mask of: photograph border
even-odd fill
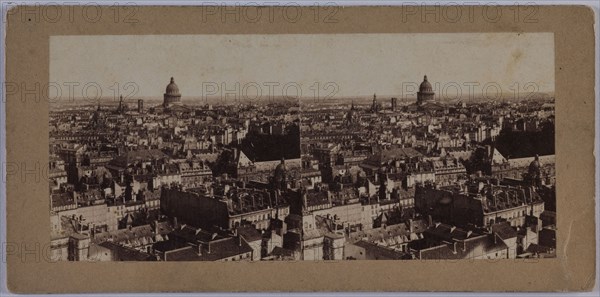
[[[596,267],[594,123],[595,103],[595,55],[594,10],[584,6],[539,6],[535,22],[516,21],[511,15],[492,22],[485,18],[463,18],[454,23],[442,18],[438,21],[424,22],[420,16],[425,6],[361,7],[340,7],[334,23],[317,22],[311,17],[291,22],[282,15],[283,7],[274,7],[274,20],[266,18],[254,23],[243,21],[222,22],[220,17],[201,19],[208,7],[142,6],[136,8],[136,22],[128,23],[114,18],[110,7],[100,7],[103,16],[111,16],[94,22],[80,17],[86,6],[73,6],[74,19],[63,17],[52,23],[30,19],[20,6],[9,9],[6,36],[6,81],[18,86],[17,91],[6,88],[6,163],[18,166],[18,174],[6,174],[6,197],[7,239],[4,245],[7,267],[8,289],[15,293],[153,292],[249,291],[585,291],[594,288]],[[559,215],[557,221],[557,258],[483,261],[370,261],[218,263],[193,262],[175,263],[89,263],[51,262],[47,257],[49,246],[48,186],[39,169],[48,163],[48,101],[43,99],[49,76],[49,36],[57,35],[158,34],[299,34],[390,33],[434,33],[468,32],[553,32],[555,40],[556,134],[557,205]],[[484,15],[485,6],[456,6],[466,10],[473,9],[475,16]],[[300,11],[312,14],[311,7],[300,7]],[[502,6],[497,8],[508,11],[515,6]]]

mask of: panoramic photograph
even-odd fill
[[[478,260],[556,257],[555,113],[554,37],[552,33],[392,33],[384,34],[149,35],[51,36],[50,41],[50,82],[63,88],[59,94],[52,94],[49,117],[49,199],[51,254],[54,261],[233,261]]]

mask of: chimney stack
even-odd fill
[[[305,192],[302,192],[302,197],[303,209],[306,210],[308,209],[307,200],[307,196]]]

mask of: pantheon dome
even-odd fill
[[[426,101],[433,101],[435,93],[434,94],[432,86],[431,84],[428,80],[427,76],[425,74],[423,82],[420,85],[419,90],[417,94],[417,102],[419,105],[424,103]]]
[[[180,105],[181,103],[181,95],[179,91],[179,89],[176,83],[175,82],[173,77],[171,77],[170,83],[167,85],[166,90],[164,94],[164,100],[163,105],[164,107],[168,107],[172,105]]]

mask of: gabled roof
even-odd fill
[[[262,234],[256,229],[253,226],[249,225],[245,225],[247,226],[242,226],[237,228],[238,235],[245,239],[248,242],[250,242],[262,240]]]
[[[494,148],[494,150],[492,154],[492,163],[495,164],[502,164],[506,162],[507,162],[507,160],[498,150]]]
[[[503,223],[498,223],[491,226],[493,233],[497,234],[500,238],[504,240],[517,237],[518,233],[517,232],[514,228],[512,228],[508,222],[501,222]]]

